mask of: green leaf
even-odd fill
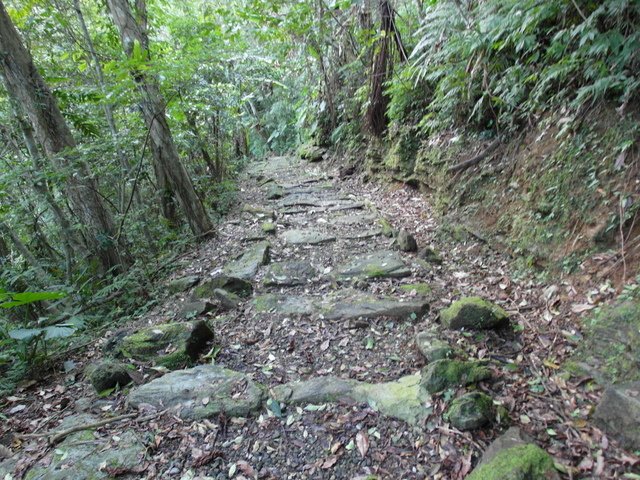
[[[42,336],[45,340],[68,337],[74,334],[76,330],[72,325],[64,324],[40,328],[26,328],[9,330],[8,333],[9,337],[15,340],[22,341],[30,341],[35,338]]]
[[[282,416],[282,410],[280,405],[278,401],[270,398],[271,399],[268,399],[266,404],[269,409],[276,417],[281,418]]]
[[[12,293],[0,292],[0,299],[9,297],[13,300],[0,303],[0,308],[10,308],[29,304],[40,301],[46,301],[55,300],[66,297],[67,293],[58,291],[59,292],[32,292]]]

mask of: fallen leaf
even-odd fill
[[[367,434],[363,431],[359,431],[356,436],[356,442],[358,450],[362,457],[365,457],[368,451],[369,447],[369,440]]]
[[[332,455],[325,459],[325,460],[322,464],[321,468],[324,469],[329,469],[333,467],[337,462],[339,457],[336,455]]]

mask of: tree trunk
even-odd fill
[[[166,178],[168,187],[175,195],[193,233],[200,238],[210,236],[213,232],[213,226],[184,166],[179,158],[165,114],[165,102],[161,95],[157,79],[134,67],[130,72],[141,95],[141,106],[143,117],[148,128],[156,172],[162,172]],[[136,44],[140,49],[148,61],[148,40],[146,22],[146,6],[144,0],[136,0],[135,13],[131,8],[127,0],[107,0],[107,4],[120,35],[124,50],[128,57],[132,58]]]
[[[88,166],[80,159],[75,151],[76,144],[71,132],[63,117],[51,92],[36,68],[31,56],[22,43],[18,33],[12,23],[4,6],[0,0],[0,60],[7,90],[12,97],[22,106],[35,130],[36,137],[49,157],[57,160],[58,168],[66,171],[66,191],[74,211],[87,231],[92,249],[105,270],[122,270],[126,260],[120,255],[115,240],[115,226],[112,216],[99,193],[97,183],[90,173]]]
[[[196,115],[191,111],[184,109],[184,111],[188,126],[195,138],[197,146],[200,151],[203,160],[208,170],[208,174],[217,180],[217,170],[212,158],[207,148],[206,143],[198,127],[197,122]]]
[[[131,170],[131,166],[124,149],[120,141],[118,131],[113,112],[113,106],[109,103],[105,102],[103,107],[110,134],[114,143],[123,173],[123,179],[120,196],[120,210],[125,211],[127,200],[126,186]],[[106,98],[108,92],[103,70],[92,39],[88,30],[80,4],[80,0],[73,0],[73,4],[81,29],[83,38],[89,53],[89,63],[91,63],[95,72],[98,85],[102,93]],[[141,205],[142,203],[138,189],[134,186],[134,191],[132,192],[136,205]]]

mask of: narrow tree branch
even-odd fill
[[[447,171],[451,173],[463,170],[469,167],[479,163],[485,159],[489,155],[499,147],[500,143],[500,138],[496,138],[486,149],[479,154],[474,157],[470,159],[453,166],[449,167]]]

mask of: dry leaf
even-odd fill
[[[573,304],[571,308],[572,312],[575,313],[580,313],[591,310],[595,308],[595,305],[587,304]]]
[[[323,469],[329,469],[333,467],[337,462],[338,461],[338,457],[337,455],[333,455],[329,457],[323,462],[323,463],[321,467]]]
[[[362,457],[365,457],[368,451],[369,447],[369,440],[367,434],[363,431],[359,431],[356,436],[356,444],[359,451]]]

